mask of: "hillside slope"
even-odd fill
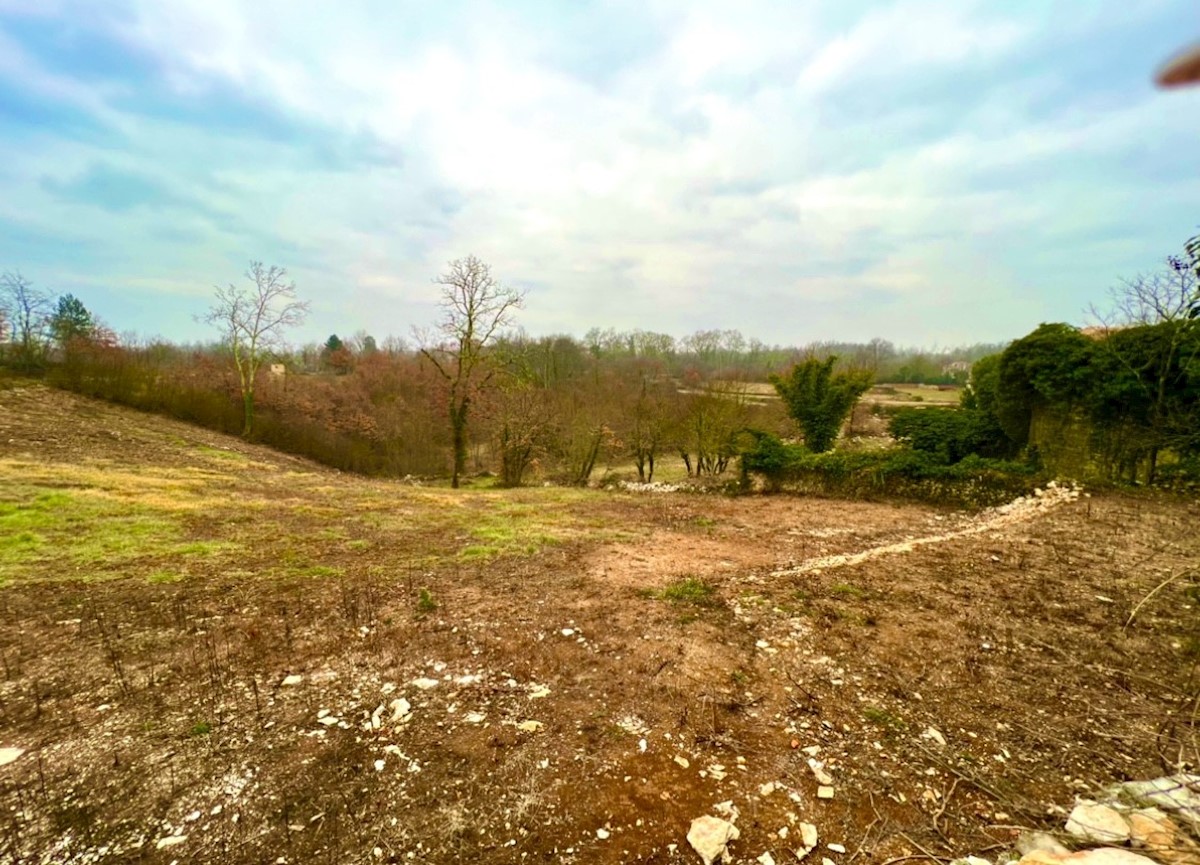
[[[751,498],[552,489],[450,491],[348,476],[204,430],[30,385],[0,391],[0,660],[0,754],[18,755],[0,767],[0,862],[695,861],[684,840],[690,820],[727,801],[740,813],[737,858],[788,860],[803,821],[868,862],[927,850],[941,854],[1010,843],[1015,826],[1061,826],[1047,810],[1116,778],[1154,775],[1191,746],[1178,712],[1190,695],[1195,615],[1184,579],[1167,585],[1123,624],[1153,587],[1200,559],[1195,504],[1118,497],[1084,498],[971,532],[981,518],[917,507],[777,497]],[[818,775],[829,774],[835,798],[817,798]]]

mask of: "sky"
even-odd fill
[[[529,334],[582,333],[593,327],[687,334],[700,329],[734,329],[773,345],[882,337],[904,345],[952,345],[1018,338],[1044,321],[1084,322],[1084,309],[1124,278],[1153,270],[1200,230],[1200,88],[1160,92],[1150,82],[1157,66],[1200,34],[1200,8],[1191,0],[908,0],[708,3],[703,0],[444,2],[352,0],[0,0],[0,271],[18,271],[47,292],[74,294],[119,333],[193,342],[214,335],[195,319],[212,303],[213,286],[242,281],[250,260],[285,266],[312,310],[295,343],[357,332],[404,337],[437,319],[435,278],[450,260],[476,254],[504,284],[528,293],[519,322]]]

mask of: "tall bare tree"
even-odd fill
[[[11,344],[11,360],[20,368],[31,369],[38,366],[45,355],[52,301],[51,296],[36,287],[18,271],[4,273],[0,278],[0,321],[4,322]]]
[[[502,330],[511,324],[515,312],[523,306],[524,294],[500,284],[492,275],[489,265],[472,255],[449,262],[447,271],[433,281],[441,287],[441,316],[433,334],[418,334],[421,344],[420,351],[434,366],[446,384],[453,456],[452,487],[457,488],[466,465],[469,413],[473,398],[479,389],[487,386],[496,369],[487,363],[490,346]]]
[[[254,422],[255,381],[259,368],[272,351],[282,348],[284,331],[303,322],[310,306],[296,299],[295,283],[287,280],[287,269],[273,265],[268,267],[254,260],[245,275],[250,284],[216,287],[215,301],[207,314],[199,318],[221,330],[223,343],[230,349],[238,375],[244,410],[243,436],[251,435]]]

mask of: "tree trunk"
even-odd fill
[[[243,391],[244,417],[244,424],[242,434],[243,437],[248,438],[252,433],[254,418],[254,394],[252,390],[248,389]]]
[[[453,466],[452,475],[452,488],[457,489],[460,483],[460,477],[465,471],[467,452],[467,416],[468,402],[464,398],[458,406],[452,404],[450,414],[452,433]]]

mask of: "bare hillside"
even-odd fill
[[[31,385],[0,390],[0,862],[696,862],[685,838],[693,817],[737,813],[736,859],[794,861],[803,822],[818,827],[823,855],[842,863],[1002,849],[1022,827],[1058,828],[1074,796],[1120,779],[1150,777],[1196,760],[1191,728],[1197,614],[1186,572],[1200,557],[1196,503],[1116,496],[1050,495],[1002,513],[963,514],[922,507],[795,498],[549,488],[458,491],[352,477],[207,431]]]

